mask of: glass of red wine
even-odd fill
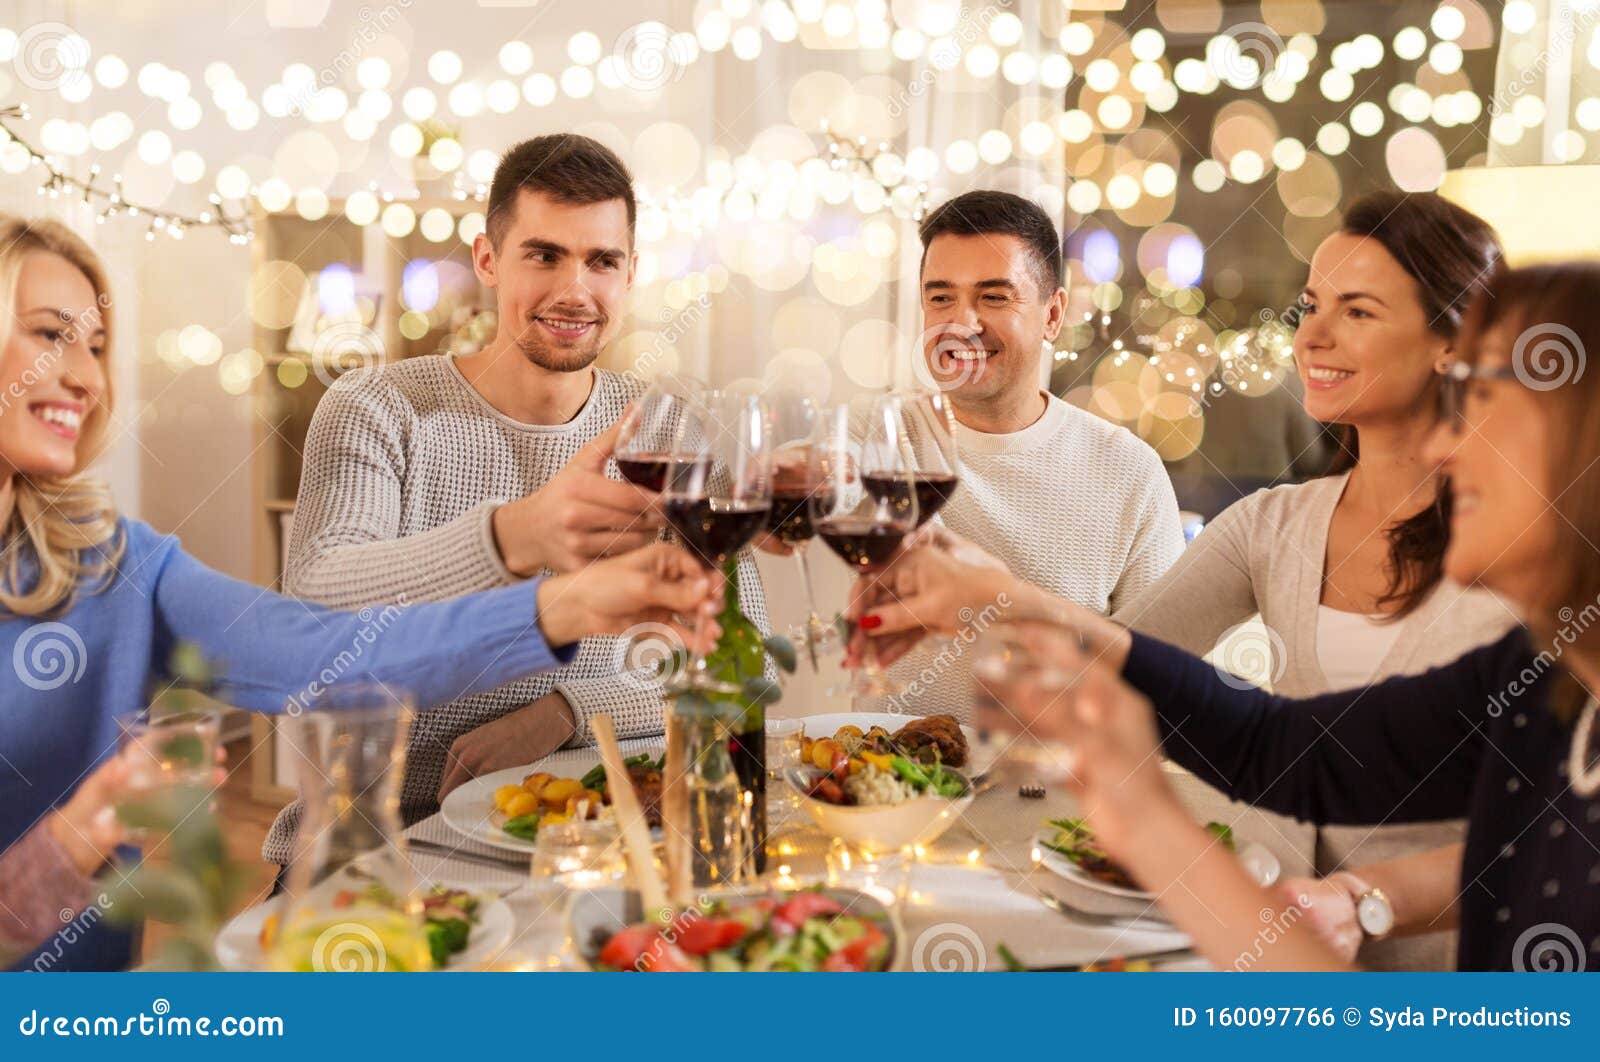
[[[932,519],[952,497],[960,481],[960,465],[957,451],[954,414],[946,394],[935,390],[910,390],[890,393],[882,398],[883,416],[890,421],[910,474],[909,492],[915,496],[918,528]],[[867,491],[883,493],[896,504],[905,504],[901,495],[907,492],[907,482],[897,474],[883,475],[869,472],[864,478]]]
[[[766,395],[773,416],[772,505],[766,531],[792,550],[803,581],[807,617],[789,631],[790,639],[804,646],[814,670],[819,670],[819,655],[841,648],[838,628],[818,615],[807,556],[808,546],[816,533],[812,520],[811,498],[831,488],[815,478],[810,454],[822,414],[816,402],[807,395],[796,391],[776,391]]]
[[[912,454],[894,396],[881,396],[829,408],[821,420],[811,448],[812,478],[818,485],[809,502],[814,530],[843,561],[858,573],[869,574],[882,570],[896,554],[903,539],[918,527],[918,505]],[[874,649],[869,649],[847,692],[866,697],[893,696],[902,690],[884,671]]]
[[[668,375],[656,377],[648,389],[633,404],[625,415],[613,456],[623,477],[636,485],[658,492],[665,488],[669,468],[675,464],[696,460],[696,456],[679,451],[679,437],[686,411],[704,391],[703,386],[693,378]]]
[[[718,572],[766,526],[772,503],[771,464],[771,418],[765,403],[758,395],[709,390],[685,408],[662,490],[662,512],[685,546],[709,571]],[[695,652],[687,670],[673,683],[673,690],[696,690],[715,693],[739,693],[740,687],[718,680],[707,667],[703,653]],[[704,614],[697,620],[703,629]]]

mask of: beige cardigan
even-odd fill
[[[1207,527],[1166,575],[1114,614],[1116,621],[1200,655],[1209,652],[1224,633],[1258,613],[1273,635],[1272,688],[1289,697],[1303,697],[1329,691],[1319,660],[1316,638],[1329,525],[1348,478],[1347,474],[1258,491],[1229,507]],[[1400,633],[1374,671],[1374,682],[1448,663],[1475,647],[1499,639],[1518,619],[1495,594],[1446,582],[1437,587],[1417,609],[1400,621]],[[1321,875],[1451,843],[1462,838],[1461,823],[1361,827],[1339,826],[1304,832],[1312,841],[1311,863]],[[1382,942],[1362,949],[1362,963],[1378,969],[1454,969],[1454,934],[1442,932]]]

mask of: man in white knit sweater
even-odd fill
[[[663,524],[652,493],[607,474],[617,419],[643,386],[592,364],[621,321],[633,272],[634,197],[629,172],[611,151],[584,136],[556,135],[523,142],[505,155],[492,182],[484,233],[473,242],[474,266],[481,281],[496,291],[498,333],[481,353],[458,357],[419,357],[345,375],[323,397],[309,431],[285,577],[286,591],[340,608],[447,598],[550,571],[566,571],[655,540]],[[432,812],[448,790],[475,775],[530,762],[565,745],[590,744],[589,719],[609,712],[622,738],[661,731],[661,694],[648,673],[626,669],[627,644],[618,638],[590,638],[566,667],[419,714],[411,732],[400,808],[408,822]],[[280,815],[263,848],[265,859],[286,864],[298,820],[297,804]],[[740,569],[740,604],[764,632],[768,627],[756,567],[746,558]]]
[[[1046,589],[1105,614],[1160,577],[1184,549],[1174,490],[1157,454],[1133,434],[1042,391],[1043,361],[1065,319],[1061,239],[1049,217],[1032,201],[999,191],[975,191],[948,200],[922,222],[923,380],[948,393],[957,422],[956,435],[962,469],[960,487],[938,516],[945,526],[1003,560],[1014,573]],[[888,710],[920,715],[947,713],[966,721],[973,701],[968,654],[980,626],[1005,613],[1003,608],[974,616],[969,632],[951,641],[926,640],[889,671],[907,689],[889,700]]]

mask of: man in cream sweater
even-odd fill
[[[924,319],[922,379],[947,393],[957,420],[956,439],[962,465],[960,486],[939,517],[946,527],[1000,558],[1016,575],[1098,612],[1109,613],[1162,575],[1184,549],[1174,490],[1157,454],[1133,434],[1042,391],[1043,359],[1064,322],[1067,305],[1060,234],[1044,211],[1027,199],[1000,191],[973,191],[945,202],[922,221],[921,297]],[[927,640],[890,669],[906,691],[889,699],[887,710],[919,715],[946,713],[966,721],[972,699],[969,656],[975,635],[1005,612],[999,604],[972,617],[971,630],[950,641]]]
[[[551,571],[565,571],[654,541],[663,525],[653,494],[622,480],[608,468],[619,416],[643,388],[637,380],[592,366],[620,326],[634,270],[635,203],[630,174],[616,154],[588,137],[552,134],[520,143],[503,156],[490,189],[485,231],[473,244],[478,279],[495,291],[499,330],[487,348],[473,355],[417,357],[347,374],[321,400],[309,431],[284,582],[289,593],[341,608],[447,598]],[[586,638],[567,666],[419,714],[411,729],[400,803],[407,822],[430,814],[451,788],[476,775],[531,762],[561,747],[592,743],[588,721],[601,711],[611,715],[622,738],[661,732],[661,692],[648,673],[629,669],[624,639]],[[281,813],[263,848],[266,860],[286,864],[298,821],[298,804]],[[740,605],[758,627],[768,629],[759,577],[748,557],[740,566]]]

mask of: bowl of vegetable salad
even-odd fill
[[[866,752],[828,770],[795,767],[785,774],[786,781],[802,795],[802,804],[819,828],[834,837],[872,850],[889,851],[933,843],[960,818],[974,798],[974,787],[963,773],[936,763],[923,763],[903,755]]]
[[[872,895],[848,888],[820,887],[796,890],[714,890],[692,907],[653,918],[643,911],[637,892],[610,888],[575,895],[567,914],[573,950],[593,970],[637,972],[878,972],[901,967],[904,959],[904,931],[892,910]]]

